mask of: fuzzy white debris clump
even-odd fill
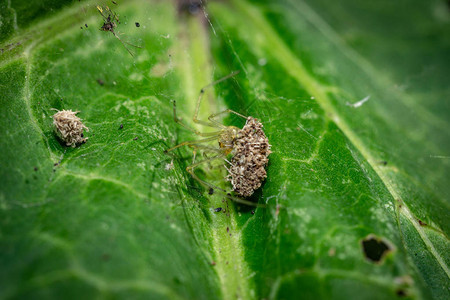
[[[263,124],[253,117],[248,117],[245,126],[239,132],[234,147],[234,155],[231,160],[231,167],[228,169],[229,173],[227,180],[231,181],[234,190],[239,196],[248,197],[252,195],[261,185],[267,175],[265,168],[268,163],[268,157],[271,152],[270,149],[271,145],[270,145],[266,136],[262,129]]]
[[[68,146],[74,147],[78,145],[86,142],[88,138],[84,138],[83,130],[89,131],[89,128],[85,126],[80,118],[75,115],[80,111],[62,110],[53,115],[53,123],[55,127],[55,131],[59,138]]]

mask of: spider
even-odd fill
[[[265,169],[267,164],[271,146],[262,129],[262,125],[257,119],[250,116],[247,117],[239,113],[229,109],[210,115],[207,121],[198,120],[199,108],[206,88],[210,87],[238,74],[239,70],[228,75],[203,87],[200,91],[193,118],[193,122],[204,126],[217,128],[217,131],[204,133],[190,127],[185,124],[177,117],[176,108],[176,101],[173,102],[173,111],[174,121],[195,134],[205,138],[197,140],[186,141],[167,150],[166,153],[183,146],[187,146],[193,149],[193,163],[185,169],[193,178],[209,188],[209,195],[215,190],[219,190],[226,193],[227,197],[237,202],[249,205],[255,206],[255,203],[242,198],[250,197],[261,185],[263,181],[267,176]],[[194,172],[195,168],[202,164],[223,159],[229,166],[225,166],[228,172],[227,180],[232,183],[234,193],[237,197],[231,195],[223,189],[201,179]],[[246,119],[246,123],[242,129],[234,126],[226,126],[220,123],[216,119],[217,117],[227,113],[232,113],[242,118]],[[204,150],[204,152],[212,152],[216,155],[195,163],[196,154],[198,150]],[[204,143],[218,141],[218,147],[205,146]],[[231,156],[230,161],[226,158]]]
[[[120,24],[120,22],[117,14],[111,10],[108,6],[102,7],[98,5],[97,4],[97,9],[103,18],[104,22],[100,29],[102,31],[108,31],[112,33],[122,44],[132,57],[134,57],[133,53],[132,53],[126,45],[126,44],[137,48],[142,48],[139,46],[137,46],[121,40],[114,30],[117,26],[116,22]]]

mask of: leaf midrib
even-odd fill
[[[236,231],[238,227],[236,220],[238,214],[234,205],[230,204],[226,206],[228,213],[212,213],[212,208],[223,207],[225,195],[221,195],[219,191],[208,197],[211,206],[210,211],[211,215],[210,228],[211,236],[212,254],[215,261],[211,263],[217,274],[220,288],[223,299],[234,299],[238,296],[243,299],[254,299],[251,292],[253,283],[250,270],[245,260],[244,249],[240,232]],[[200,89],[213,81],[213,68],[209,38],[209,32],[205,24],[204,16],[200,14],[196,16],[188,16],[184,19],[180,19],[180,27],[177,42],[179,44],[175,47],[177,64],[182,71],[181,84],[185,96],[183,110],[177,112],[182,113],[184,122],[202,132],[208,129],[192,122],[192,116],[194,112]],[[205,121],[210,114],[218,112],[223,105],[216,96],[208,98],[205,94],[200,110],[198,118]],[[208,180],[217,185],[221,185],[224,180],[219,174],[208,174]],[[189,220],[191,226],[195,226],[195,220]],[[214,95],[214,87],[209,90]],[[192,135],[195,140],[200,137]],[[188,198],[188,202],[194,199]]]

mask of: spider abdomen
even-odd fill
[[[265,168],[268,163],[268,157],[271,152],[270,149],[271,145],[270,145],[266,136],[262,129],[263,125],[256,119],[252,117],[248,117],[245,126],[239,132],[235,144],[234,151],[234,155],[231,160],[231,164],[227,178],[232,183],[233,189],[239,196],[248,197],[252,195],[261,185],[263,181],[267,176]]]

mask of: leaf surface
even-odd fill
[[[121,19],[115,31],[122,41],[142,47],[137,49],[127,44],[134,58],[112,33],[98,30],[104,23],[93,2],[44,4],[6,3],[0,33],[1,46],[0,79],[1,176],[0,191],[0,298],[111,297],[229,299],[291,299],[296,298],[351,299],[392,299],[403,297],[422,299],[449,298],[449,161],[448,101],[448,38],[449,9],[440,1],[405,3],[340,1],[237,1],[210,2],[207,9],[191,15],[195,7],[167,1],[107,3]],[[260,119],[272,146],[267,180],[251,199],[267,207],[248,207],[231,202],[218,191],[211,195],[184,170],[192,162],[192,151],[188,148],[166,155],[163,151],[181,142],[200,138],[173,122],[172,101],[177,100],[179,118],[198,130],[208,130],[191,122],[200,88],[238,69],[241,74],[205,90],[199,118],[205,120],[211,114],[227,108]],[[90,129],[87,143],[75,148],[66,148],[57,140],[52,127],[52,109],[75,109]],[[203,164],[196,172],[200,177],[229,190],[224,170]],[[227,115],[222,122],[241,127],[244,120]],[[376,264],[373,254],[388,249]]]

